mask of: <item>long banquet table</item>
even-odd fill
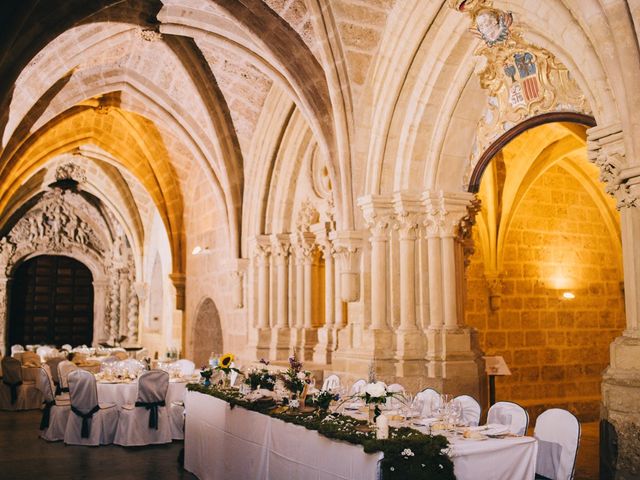
[[[383,453],[366,454],[361,446],[329,439],[314,431],[238,407],[231,409],[227,402],[198,392],[188,391],[185,400],[186,423],[185,430],[185,468],[202,480],[241,479],[271,480],[300,479],[329,480],[373,480],[380,477],[378,465]],[[506,439],[490,439],[483,441],[460,441],[452,443],[450,455],[454,464],[456,479],[475,479],[505,480],[535,478],[537,443],[533,437],[515,437]]]

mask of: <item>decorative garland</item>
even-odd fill
[[[446,453],[449,445],[447,439],[441,435],[429,436],[408,427],[390,428],[389,439],[379,440],[375,438],[375,433],[357,430],[367,422],[343,415],[319,411],[309,412],[294,412],[277,408],[274,401],[262,402],[249,402],[235,389],[222,390],[215,387],[207,387],[200,384],[187,384],[187,390],[210,395],[227,402],[232,409],[238,406],[316,431],[327,438],[345,441],[354,444],[363,446],[366,453],[384,452],[384,457],[381,461],[382,480],[398,480],[411,478],[413,480],[450,480],[455,479],[453,463]]]

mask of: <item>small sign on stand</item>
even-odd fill
[[[502,356],[484,356],[485,364],[485,371],[489,378],[489,405],[492,406],[495,402],[495,376],[507,376],[512,374]]]

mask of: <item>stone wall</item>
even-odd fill
[[[480,241],[476,238],[476,250],[467,274],[466,322],[478,329],[481,346],[487,355],[502,355],[510,368],[513,376],[497,379],[497,400],[511,400],[527,406],[532,414],[553,406],[568,408],[586,419],[596,419],[599,413],[601,375],[609,361],[609,344],[624,328],[624,302],[621,288],[620,247],[613,242],[598,208],[585,189],[575,178],[556,165],[540,177],[523,197],[506,234],[503,255],[503,282],[500,308],[493,311],[489,308],[489,289],[485,279]],[[569,300],[561,297],[566,290],[575,293],[575,299]]]

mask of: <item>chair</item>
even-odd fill
[[[481,408],[479,404],[473,397],[466,395],[461,395],[454,398],[453,401],[458,402],[461,408],[461,418],[462,422],[467,424],[470,426],[478,426],[480,418],[481,412]]]
[[[113,443],[118,421],[119,412],[115,404],[99,404],[95,377],[91,373],[80,369],[69,372],[68,381],[71,405],[71,409],[65,429],[64,440],[65,444],[80,445],[103,445]]]
[[[405,387],[400,384],[396,383],[392,384],[387,387],[387,391],[394,393],[404,393],[405,391]]]
[[[44,364],[39,371],[36,382],[36,387],[42,393],[44,400],[44,407],[41,420],[40,427],[41,432],[40,437],[48,441],[58,441],[63,440],[70,410],[70,406],[69,401],[57,400],[54,394],[53,380],[48,370],[48,365]]]
[[[170,419],[165,403],[169,384],[169,376],[166,372],[159,370],[152,370],[142,374],[138,380],[138,393],[135,405],[123,406],[118,423],[114,443],[123,446],[139,446],[153,444],[171,443],[172,439]]]
[[[358,395],[367,383],[364,379],[360,379],[353,383],[353,384],[350,390],[350,395]]]
[[[23,381],[22,374],[22,367],[20,361],[14,358],[4,356],[1,362],[3,375],[2,382],[0,386],[0,409],[5,410],[21,410],[40,409],[42,402],[42,396],[35,386],[35,382],[31,381]]]
[[[24,347],[21,345],[18,344],[11,346],[11,356],[14,356],[14,354],[19,353],[21,353],[25,351]]]
[[[26,351],[22,353],[20,360],[23,366],[40,367],[42,362],[40,356],[34,352]]]
[[[195,364],[193,361],[186,359],[180,359],[175,362],[177,368],[179,368],[181,376],[188,377],[192,376],[195,370]]]
[[[499,424],[507,426],[509,428],[509,432],[516,435],[524,435],[527,431],[529,420],[529,416],[525,409],[516,403],[508,402],[498,402],[489,408],[487,419],[487,424]]]
[[[60,363],[65,359],[61,357],[55,357],[53,358],[49,358],[45,363],[50,369],[51,375],[54,382],[55,388],[55,394],[58,395],[62,394],[61,390],[59,372],[58,367]]]
[[[184,440],[185,411],[184,402],[173,402],[169,407],[170,428],[171,432],[171,438],[174,440]]]
[[[536,465],[536,474],[554,480],[568,480],[573,478],[580,437],[580,424],[576,417],[566,410],[553,408],[545,411],[537,418],[534,431],[534,435],[538,442],[538,453]]]
[[[421,414],[424,417],[434,417],[441,405],[442,401],[440,394],[435,390],[431,388],[427,388],[417,394],[416,393],[416,398],[423,403],[423,406]]]
[[[325,391],[332,391],[338,389],[340,386],[340,379],[337,375],[333,374],[327,377],[324,381],[322,386],[322,390]]]
[[[68,380],[68,376],[71,372],[79,369],[79,367],[72,362],[67,360],[62,360],[58,365],[58,373],[61,393],[64,394],[69,392]]]

